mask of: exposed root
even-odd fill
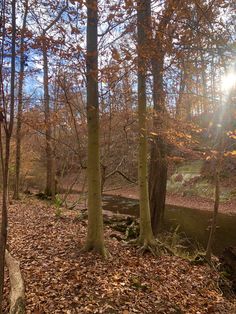
[[[154,256],[158,256],[162,254],[164,254],[175,255],[173,251],[170,248],[160,241],[156,239],[145,240],[140,238],[133,239],[128,242],[128,245],[133,245],[131,246],[139,247],[138,252],[142,254],[142,255],[146,253],[150,253]]]
[[[170,248],[165,244],[162,242],[158,240],[156,240],[158,244],[158,246],[160,250],[161,251],[165,254],[174,255],[176,255],[171,248]]]
[[[139,254],[144,255],[146,253],[150,253],[154,256],[160,255],[158,254],[158,250],[155,246],[151,245],[153,246],[149,245],[144,245],[138,249],[138,253],[141,253]]]
[[[25,312],[25,291],[24,282],[21,274],[19,262],[14,258],[12,257],[10,253],[6,250],[5,255],[6,263],[9,270],[9,274],[11,287],[10,298],[10,309],[9,313],[12,314],[24,314]]]
[[[203,253],[199,252],[195,257],[192,261],[191,259],[191,264],[198,265],[203,265],[207,263],[212,267],[214,266],[214,265],[211,259],[208,258],[205,253]]]
[[[138,238],[130,240],[128,242],[129,245],[136,246],[134,247],[140,246],[141,242],[140,244],[140,239]]]
[[[159,256],[160,254],[160,250],[158,242],[157,243],[156,239],[151,239],[149,240],[143,239],[139,237],[139,238],[129,241],[129,245],[130,244],[136,247],[139,247],[138,252],[138,253],[142,254],[142,255],[146,253],[150,253],[154,256]]]
[[[93,251],[101,256],[102,258],[107,259],[110,255],[109,251],[107,250],[105,246],[104,246],[88,243],[87,242],[81,250],[82,253],[89,252]]]

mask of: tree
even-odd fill
[[[21,32],[20,47],[20,68],[19,77],[18,98],[18,111],[17,116],[16,137],[16,153],[15,174],[15,180],[14,193],[13,198],[17,200],[19,199],[19,193],[20,173],[21,151],[21,134],[22,122],[23,100],[23,85],[24,81],[25,59],[25,47],[24,49],[25,41],[25,33],[27,20],[28,10],[29,9],[28,4],[28,0],[26,0],[24,4],[24,14],[22,28]]]
[[[36,21],[41,31],[40,35],[38,38],[38,45],[41,49],[43,58],[43,99],[45,119],[45,127],[46,149],[46,181],[45,194],[53,198],[55,195],[55,182],[54,159],[53,153],[52,132],[52,121],[50,104],[49,81],[49,71],[48,52],[50,48],[50,42],[52,39],[48,34],[60,19],[65,11],[67,10],[68,6],[68,0],[64,3],[61,7],[59,1],[56,7],[60,11],[56,11],[56,15],[47,25],[43,27],[40,22],[38,17]],[[52,8],[53,12],[55,11],[55,7]]]
[[[151,59],[153,82],[153,93],[154,111],[153,120],[154,130],[158,133],[153,138],[151,144],[151,151],[149,175],[149,193],[152,228],[154,235],[156,235],[161,223],[163,220],[165,204],[167,180],[167,172],[168,168],[167,161],[167,151],[165,139],[163,135],[164,131],[164,125],[167,112],[165,105],[165,96],[163,83],[164,69],[164,60],[166,53],[164,42],[165,39],[166,29],[176,7],[175,1],[170,0],[166,2],[166,6],[158,26],[155,38],[153,41],[154,52]]]
[[[52,135],[50,102],[49,87],[48,61],[48,50],[46,34],[59,20],[62,15],[68,6],[68,1],[65,6],[61,9],[55,19],[51,21],[51,22],[45,29],[44,27],[42,35],[43,37],[43,47],[42,45],[43,59],[44,85],[44,104],[45,114],[46,136],[46,153],[47,165],[46,169],[47,169],[46,183],[45,194],[49,196],[55,197],[55,180],[54,163],[52,143]]]
[[[150,5],[150,1],[146,0],[139,0],[137,3],[137,19],[138,41],[138,107],[139,129],[139,139],[138,170],[139,192],[140,216],[140,233],[138,243],[141,247],[142,250],[149,250],[155,254],[156,249],[156,242],[154,238],[151,225],[151,222],[148,193],[148,178],[147,155],[147,119],[146,96],[146,76],[147,74],[148,46],[151,28]]]
[[[10,104],[9,109],[5,100],[3,86],[1,86],[1,96],[3,108],[1,113],[0,136],[1,161],[2,169],[3,186],[2,203],[1,223],[0,246],[0,314],[3,312],[2,304],[3,300],[4,277],[5,259],[5,254],[7,241],[8,221],[8,189],[9,179],[8,181],[9,173],[10,145],[13,128],[14,118],[15,91],[15,65],[16,53],[15,49],[16,45],[16,1],[12,0],[11,5],[11,24],[12,28],[11,39],[11,61],[10,96]],[[5,139],[3,135],[2,128],[4,131]],[[3,14],[5,14],[6,7],[4,10]],[[3,144],[4,139],[5,143]]]
[[[227,140],[230,136],[234,135],[235,121],[234,117],[236,108],[235,98],[236,92],[236,82],[234,78],[232,78],[233,82],[232,87],[230,87],[228,91],[229,93],[226,98],[223,108],[219,107],[217,112],[215,124],[212,128],[212,133],[214,132],[213,138],[215,143],[214,144],[216,151],[215,150],[212,157],[215,161],[214,178],[215,188],[214,203],[214,207],[208,240],[206,251],[206,259],[209,263],[211,262],[212,250],[215,238],[215,230],[216,232],[218,214],[220,203],[220,181],[222,173],[223,168],[224,156],[231,155],[231,153],[233,158],[235,153],[232,154],[231,150],[234,149],[234,145],[226,145]],[[227,147],[230,151],[225,151]]]
[[[98,49],[97,44],[98,12],[98,0],[86,0],[87,8],[87,56],[86,60],[87,76],[87,114],[88,136],[88,157],[87,166],[88,188],[88,226],[87,237],[84,249],[89,251],[94,250],[104,257],[108,256],[104,245],[103,222],[102,212],[101,189],[100,159],[99,144],[99,110],[98,87]]]

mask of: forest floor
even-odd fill
[[[167,193],[166,204],[171,205],[190,208],[195,208],[203,210],[212,211],[214,205],[214,201],[210,199],[205,197],[193,196],[184,196],[180,194],[171,193]],[[120,196],[129,198],[138,199],[138,187],[136,186],[130,185],[132,186],[128,186],[104,192],[106,194]],[[219,211],[223,213],[236,213],[236,199],[232,200],[230,200],[222,202],[221,202],[220,206]]]
[[[46,201],[40,201],[32,196],[11,204],[9,210],[9,250],[20,262],[26,288],[26,302],[27,314],[62,313],[70,314],[77,313],[111,313],[129,314],[133,313],[166,314],[176,313],[201,314],[208,313],[231,314],[236,313],[236,306],[235,299],[226,299],[219,288],[219,274],[208,266],[194,266],[189,262],[178,257],[165,255],[154,257],[148,254],[143,256],[139,256],[136,249],[110,236],[115,232],[105,225],[105,233],[106,245],[111,254],[108,260],[104,260],[92,253],[80,253],[86,234],[87,220],[79,220],[76,211],[63,209],[60,217],[56,213],[56,208]]]

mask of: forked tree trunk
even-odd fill
[[[24,45],[24,41],[26,24],[27,20],[28,10],[28,1],[26,1],[25,4],[25,9],[22,27],[22,31],[20,45],[20,66],[19,79],[18,100],[18,111],[17,116],[16,137],[16,159],[15,180],[14,193],[13,198],[17,200],[21,197],[19,197],[20,175],[21,153],[21,133],[22,121],[23,99],[23,89],[24,77],[25,61],[24,50],[25,52]]]
[[[138,170],[139,192],[140,218],[140,228],[139,245],[146,247],[154,245],[155,240],[153,234],[151,224],[148,189],[148,178],[147,155],[147,120],[146,97],[146,82],[148,51],[148,37],[150,36],[151,28],[150,22],[151,18],[150,13],[150,0],[137,0],[137,12],[138,46],[138,107],[139,129],[139,139]]]
[[[87,71],[87,112],[88,134],[88,158],[87,165],[88,187],[88,226],[87,237],[84,250],[95,250],[103,256],[106,257],[106,252],[104,243],[103,222],[102,210],[101,189],[100,159],[99,144],[99,114],[98,91],[98,58],[97,39],[98,7],[97,0],[87,0],[87,57],[86,61]]]

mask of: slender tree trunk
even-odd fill
[[[219,115],[218,120],[221,121],[221,117],[223,122],[222,127],[217,129],[219,133],[216,132],[216,138],[217,148],[218,146],[217,152],[215,172],[215,191],[214,208],[211,225],[210,232],[207,245],[206,254],[206,260],[211,263],[212,248],[215,238],[215,234],[217,222],[219,208],[220,202],[220,174],[221,174],[224,155],[225,142],[224,138],[226,130],[226,126],[227,124],[230,120],[230,111],[228,106],[228,110],[224,112],[226,113],[219,113]]]
[[[3,308],[2,309],[3,303],[3,299],[4,279],[5,259],[5,255],[7,240],[8,218],[8,178],[9,166],[10,144],[10,139],[8,135],[6,135],[5,142],[5,157],[3,152],[1,152],[2,163],[4,166],[2,170],[3,176],[3,184],[2,205],[1,226],[0,250],[0,313],[2,314]],[[0,135],[1,137],[1,142],[2,140],[2,131]]]
[[[183,120],[184,118],[184,97],[185,99],[184,94],[186,87],[186,83],[187,75],[186,70],[187,72],[185,61],[184,59],[182,62],[181,76],[179,92],[179,95],[176,106],[176,115],[177,119]]]
[[[86,0],[87,8],[87,86],[87,112],[88,134],[88,159],[87,164],[88,186],[88,230],[86,243],[84,249],[87,250],[95,250],[103,256],[106,257],[106,252],[104,243],[103,222],[102,211],[101,188],[100,160],[99,143],[99,114],[98,91],[98,60],[97,37],[98,11],[98,5],[97,0]]]
[[[45,113],[46,139],[46,184],[45,193],[46,195],[54,197],[54,191],[53,184],[54,186],[53,169],[53,159],[52,138],[51,117],[50,105],[49,86],[48,65],[47,47],[46,42],[45,34],[44,33],[43,50],[43,61],[44,83],[44,109]]]
[[[67,10],[68,6],[68,0],[67,0],[65,6],[61,9],[56,17],[43,29],[42,34],[43,41],[42,44],[43,61],[44,83],[44,109],[45,113],[46,139],[46,181],[45,194],[54,198],[55,196],[55,184],[56,184],[55,180],[54,161],[54,157],[52,143],[52,132],[50,103],[49,88],[48,60],[48,49],[47,40],[46,36],[48,31],[53,28],[53,27],[60,19],[63,13]]]
[[[186,86],[185,92],[186,96],[183,103],[183,119],[186,123],[187,122],[191,121],[192,117],[192,109],[193,107],[192,96],[191,96],[193,92],[192,81],[192,75],[191,71],[192,61],[189,55],[188,58],[186,61],[185,70],[186,68],[186,83],[185,88]]]
[[[101,194],[103,193],[106,180],[106,175],[107,167],[105,165],[101,164]]]
[[[5,149],[4,153],[2,147],[3,149],[2,125],[0,125],[0,132],[1,150],[0,154],[1,154],[2,165],[3,183],[2,206],[1,224],[0,245],[0,314],[2,314],[3,310],[3,299],[4,277],[5,259],[5,255],[7,240],[8,218],[8,178],[9,170],[10,148],[10,142],[13,128],[14,118],[14,112],[15,90],[15,59],[16,57],[15,52],[16,30],[16,1],[14,0],[11,2],[12,12],[12,29],[11,52],[11,85],[10,89],[11,93],[10,101],[9,122],[7,122],[7,118],[5,114],[4,126],[5,134]],[[7,112],[5,106],[5,113]]]
[[[218,136],[218,151],[216,163],[215,174],[215,191],[214,208],[211,225],[210,232],[207,245],[206,254],[206,260],[211,263],[212,248],[215,238],[215,234],[217,222],[219,208],[220,202],[220,175],[221,173],[224,154],[224,126],[222,126],[222,128],[216,136],[217,138]],[[227,121],[226,118],[229,114],[229,113],[225,113],[227,114],[223,115],[223,120],[226,125]]]
[[[210,262],[211,260],[212,251],[212,247],[214,242],[216,228],[217,222],[218,213],[219,209],[220,194],[219,173],[219,165],[218,165],[216,170],[215,177],[215,193],[214,208],[212,220],[211,225],[210,232],[207,245],[206,254],[206,260]]]
[[[214,107],[216,93],[216,89],[215,75],[216,77],[215,69],[214,56],[215,55],[211,56],[210,69],[211,74],[210,75],[210,83],[211,99],[211,106],[209,106],[209,110],[211,113]],[[220,103],[222,100],[222,94],[220,94]]]
[[[16,136],[16,166],[15,180],[14,193],[13,198],[17,200],[20,198],[19,195],[20,174],[21,152],[21,132],[22,120],[23,98],[23,94],[24,72],[25,65],[24,46],[24,36],[26,26],[28,10],[28,1],[26,1],[25,5],[25,9],[22,28],[22,32],[20,44],[20,65],[19,80],[18,101],[18,113],[17,117]]]
[[[201,69],[202,87],[202,101],[203,113],[209,114],[209,106],[207,96],[207,81],[206,72],[206,68],[204,60],[204,56],[202,51],[200,51],[201,63]]]

